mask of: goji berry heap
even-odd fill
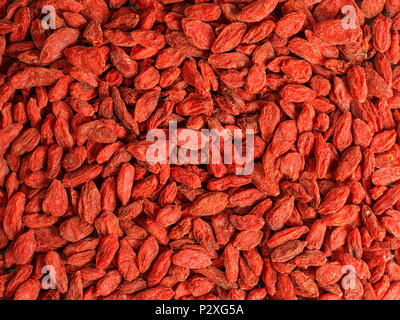
[[[0,299],[117,299],[222,299],[400,300],[400,64],[400,0],[49,0],[0,0]],[[176,123],[178,133],[190,131],[200,138],[204,129],[242,134],[241,147],[252,145],[247,153],[254,168],[243,174],[241,161],[209,163],[181,161],[151,162],[147,156],[155,141],[147,139],[149,131],[171,133],[170,123]],[[190,152],[186,139],[177,138],[177,151]],[[217,153],[217,158],[226,159],[225,139]]]

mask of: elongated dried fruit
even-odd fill
[[[195,250],[189,249],[185,249],[181,251],[172,256],[172,263],[176,265],[181,267],[185,267],[191,269],[198,269],[207,267],[211,265],[211,261],[209,257],[203,252]]]
[[[253,1],[109,0],[0,0],[0,295],[0,299],[31,300],[147,300],[152,299],[247,300],[399,300],[400,147],[399,143],[400,73],[400,4],[398,0],[257,0]]]

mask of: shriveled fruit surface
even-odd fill
[[[350,300],[400,300],[400,83],[400,2],[396,0],[189,0],[0,0],[0,299],[111,300],[149,299]],[[224,140],[211,144],[203,129],[213,130],[236,142],[235,147],[246,153],[246,166]],[[166,162],[149,155],[157,140],[167,147]],[[199,150],[218,161],[201,163]],[[173,160],[171,150],[185,157]],[[167,136],[158,140],[150,132]],[[173,136],[171,126],[178,125]]]

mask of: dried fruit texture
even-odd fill
[[[239,44],[245,33],[247,28],[246,24],[239,22],[235,22],[228,25],[220,32],[215,40],[212,45],[211,49],[213,53],[221,53],[229,51],[234,48]]]
[[[360,27],[356,25],[354,28],[350,28],[346,27],[345,23],[340,18],[335,20],[328,20],[315,24],[313,30],[316,35],[322,40],[327,43],[333,45],[347,45],[353,43],[359,39],[362,35],[362,31]]]
[[[41,51],[40,56],[40,62],[46,65],[62,57],[62,51],[69,46],[73,44],[78,40],[79,34],[79,30],[70,28],[60,28],[55,31],[52,35],[47,38]]]
[[[301,12],[296,12],[290,13],[281,19],[279,21],[276,26],[275,31],[276,34],[282,38],[288,38],[299,32],[302,29],[307,17],[305,13],[300,11]]]
[[[194,46],[198,47],[199,49],[210,50],[215,40],[214,30],[206,23],[199,21],[186,19],[182,19],[182,28],[185,33],[186,37],[192,42]]]
[[[400,138],[400,48],[399,44],[400,8],[399,0],[245,0],[241,1],[121,0],[0,0],[0,267],[0,299],[117,300],[175,299],[358,300],[400,300]],[[56,9],[55,28],[44,30],[42,8],[49,4]],[[204,129],[220,134],[217,140]]]

